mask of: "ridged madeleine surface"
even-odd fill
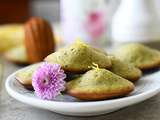
[[[25,25],[25,42],[27,54],[28,60],[31,63],[33,63],[41,61],[48,55],[54,52],[55,48],[55,44],[53,38],[54,40],[53,33],[51,27],[47,21],[43,19],[35,17],[32,17]]]

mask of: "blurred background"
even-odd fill
[[[11,23],[20,22],[24,22],[31,16],[39,16],[47,19],[51,22],[55,22],[60,20],[60,0],[13,0],[0,0],[0,24]],[[111,15],[118,4],[119,4],[120,0],[106,0],[108,4],[109,11],[107,12],[109,16],[110,12],[111,13]]]
[[[0,0],[0,24],[18,22],[23,22],[27,20],[30,16],[39,16],[47,19],[51,22],[59,21],[60,19],[60,0],[13,0]],[[120,4],[121,0],[106,0],[107,2],[108,11],[107,12],[107,16],[111,17],[119,4]],[[155,4],[155,6],[159,15],[160,15],[159,7],[160,1],[160,0],[153,0]]]
[[[0,0],[0,24],[10,23],[19,22],[23,22],[27,20],[30,16],[39,16],[47,19],[51,22],[55,22],[60,20],[60,0],[13,0]],[[106,0],[107,5],[108,9],[106,16],[112,17],[113,14],[117,8],[121,1],[122,0]],[[153,0],[155,4],[155,6],[160,17],[159,4],[160,6],[160,0]],[[108,19],[110,19],[109,17]]]
[[[85,41],[90,42],[92,38],[89,36],[87,32],[80,28],[80,26],[83,21],[84,20],[78,21],[86,14],[85,12],[86,8],[88,8],[92,10],[94,5],[91,5],[92,1],[88,0],[88,2],[85,9],[83,6],[85,6],[85,1],[80,2],[81,0],[70,0],[66,2],[64,1],[66,0],[13,0],[0,0],[0,41],[2,41],[0,47],[0,52],[4,52],[7,51],[15,46],[22,44],[24,37],[23,28],[22,28],[24,24],[27,20],[33,16],[37,16],[45,19],[49,21],[52,26],[53,26],[56,40],[58,45],[57,46],[60,44],[60,46],[65,43],[66,44],[72,42],[78,37],[82,38]],[[120,2],[119,0],[103,0],[105,5],[105,9],[100,10],[104,12],[103,16],[106,16],[104,25],[108,24],[107,25],[107,30],[104,30],[105,34],[104,33],[103,38],[98,38],[103,39],[102,43],[107,41],[109,32],[109,27],[111,20],[112,16]],[[94,8],[99,9],[98,6],[99,6],[101,7],[103,3],[98,3],[98,5]],[[66,21],[62,20],[63,16],[66,16]],[[77,20],[71,21],[72,17],[74,19],[79,19]],[[75,5],[78,9],[74,8],[71,7]],[[69,13],[72,11],[76,11],[74,15],[74,13]],[[98,0],[94,0],[95,4]],[[84,13],[80,13],[81,9]],[[68,25],[70,29],[70,31],[68,31],[68,30]],[[72,34],[72,30],[76,33]],[[81,4],[80,7],[77,7],[80,4]],[[76,28],[75,30],[75,26],[79,26]],[[69,12],[64,12],[68,10]],[[79,17],[76,16],[77,13]],[[96,42],[94,41],[96,45],[97,43]],[[71,11],[69,11],[70,8]],[[89,25],[92,26],[92,24]]]
[[[17,59],[19,54],[22,56],[22,59],[26,59],[25,47],[24,42],[25,36],[23,27],[25,22],[29,20],[33,16],[37,16],[42,18],[48,20],[54,29],[53,31],[56,44],[56,46],[61,47],[67,44],[73,43],[77,38],[81,38],[84,41],[94,46],[107,48],[109,46],[118,44],[122,44],[130,42],[138,42],[150,45],[160,49],[160,9],[159,11],[160,0],[13,0],[0,0],[0,52],[4,53],[11,60],[15,58]]]

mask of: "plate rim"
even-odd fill
[[[14,72],[8,76],[5,83],[5,87],[9,95],[18,100],[22,102],[24,101],[21,101],[20,98],[33,100],[39,102],[46,102],[52,104],[50,103],[62,104],[66,104],[70,105],[75,104],[80,105],[84,104],[82,105],[89,104],[103,104],[114,103],[126,101],[132,101],[132,100],[134,101],[139,98],[141,97],[145,99],[144,100],[149,98],[159,93],[160,91],[160,86],[150,90],[136,95],[130,96],[125,97],[121,98],[107,100],[95,101],[88,101],[80,102],[76,101],[74,102],[70,102],[66,101],[66,102],[63,101],[43,100],[36,98],[29,97],[21,94],[17,92],[10,87],[10,83],[13,78],[17,72],[21,71],[28,68],[29,67],[35,65],[35,64],[31,65],[30,65],[26,67],[20,69]],[[35,63],[38,64],[43,63],[41,62],[39,63]],[[17,95],[18,97],[19,99],[17,99]],[[141,101],[143,101],[142,99]],[[148,98],[145,98],[146,97]]]

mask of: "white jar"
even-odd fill
[[[63,37],[67,44],[69,44],[76,40],[78,38],[79,38],[91,44],[97,44],[95,45],[102,44],[107,40],[107,30],[106,11],[106,7],[105,0],[61,0],[61,24],[63,33]]]
[[[141,42],[146,43],[154,41],[160,40],[160,21],[156,12],[153,0],[122,0],[120,5],[117,11],[113,17],[111,28],[112,30],[112,37],[115,42],[116,43],[135,42]]]

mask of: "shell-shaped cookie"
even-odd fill
[[[45,62],[46,61],[50,63],[57,63],[61,65],[63,69],[67,72],[74,73],[83,73],[91,69],[90,66],[92,66],[93,63],[98,64],[100,68],[105,68],[107,69],[111,67],[111,61],[108,57],[106,52],[105,54],[99,50],[96,49],[90,46],[89,45],[82,42],[76,42],[74,43],[68,47],[61,49],[49,55],[45,58]]]
[[[4,57],[7,58],[5,59],[16,64],[23,65],[28,65],[28,62],[26,54],[26,50],[24,45],[20,45],[20,46],[15,47],[11,49],[10,49],[4,53]]]
[[[45,20],[41,18],[36,17],[32,17],[28,22],[26,22],[24,29],[25,27],[25,44],[27,53],[28,61],[31,63],[33,63],[41,61],[48,55],[54,52],[55,48],[54,38],[52,30],[50,24]]]
[[[128,94],[132,91],[134,90],[134,84],[126,79],[123,78],[105,69],[92,69],[84,74],[80,77],[70,81],[67,84],[67,93],[70,94],[70,95],[83,100],[100,100],[124,96]]]
[[[138,80],[139,80],[139,79],[142,75],[142,74],[141,70],[136,67],[133,65],[129,63],[122,61],[117,58],[113,56],[109,56],[112,62],[112,67],[110,69],[111,73],[112,71],[113,73],[118,75],[130,81],[134,82]]]
[[[142,70],[146,70],[156,68],[160,66],[160,51],[156,50],[157,49],[150,48],[144,45],[137,43],[131,43],[129,44],[123,45],[120,47],[114,50],[114,55],[121,60],[125,62],[131,63],[132,64]]]

